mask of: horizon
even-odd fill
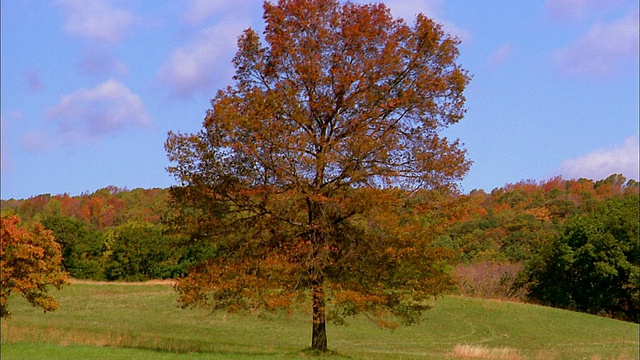
[[[58,197],[59,196],[80,197],[86,195],[91,195],[106,189],[111,189],[117,193],[138,190],[166,190],[173,186],[179,186],[177,185],[172,185],[165,187],[153,187],[147,188],[141,187],[129,188],[125,186],[122,187],[114,185],[106,185],[92,190],[86,190],[79,193],[71,193],[67,192],[59,193],[47,193],[35,194],[25,198],[0,198],[1,201],[10,201],[15,200],[19,201],[44,196]],[[503,189],[519,184],[524,183],[528,184],[533,182],[537,186],[542,186],[547,183],[560,179],[562,181],[578,181],[584,179],[595,183],[606,180],[610,176],[620,175],[624,176],[623,174],[611,174],[608,176],[600,179],[576,178],[566,179],[561,176],[557,176],[537,181],[534,179],[524,179],[510,183],[506,183],[501,186],[495,187],[491,190],[479,189],[471,189],[467,191],[461,192],[458,194],[463,196],[468,195],[472,192],[481,191],[488,195],[496,190]],[[628,184],[630,180],[638,181],[637,179],[627,178],[625,177],[625,185]]]

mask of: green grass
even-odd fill
[[[177,307],[176,295],[170,285],[82,284],[74,284],[55,294],[61,305],[58,311],[46,314],[17,297],[11,297],[9,306],[14,316],[2,322],[2,359],[204,359],[283,359],[310,358],[304,350],[309,346],[311,326],[310,315],[300,311],[291,317],[276,315],[263,319],[218,313],[211,314],[205,310],[185,310]],[[354,318],[347,327],[328,325],[329,348],[335,352],[329,358],[368,359],[456,359],[472,354],[460,346],[467,345],[479,352],[475,358],[514,359],[583,359],[594,360],[638,358],[638,325],[584,314],[531,305],[455,297],[451,296],[437,301],[434,309],[427,312],[424,321],[416,326],[399,328],[393,331],[380,329],[363,317]]]

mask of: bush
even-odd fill
[[[504,263],[484,262],[478,262],[470,264],[460,264],[456,266],[454,273],[454,277],[457,283],[461,296],[491,299],[516,300],[523,300],[526,293],[525,287],[518,286],[516,279],[523,268],[522,263],[502,262]]]

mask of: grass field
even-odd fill
[[[175,292],[169,284],[106,284],[76,283],[55,294],[61,305],[58,311],[46,314],[17,297],[11,297],[9,306],[14,316],[2,322],[2,359],[267,359],[310,358],[303,350],[310,345],[311,316],[300,311],[291,317],[276,315],[263,319],[177,308]],[[552,359],[625,360],[638,359],[638,325],[584,314],[531,305],[455,297],[451,296],[437,301],[420,325],[389,330],[380,329],[363,317],[354,318],[348,326],[328,326],[329,347],[334,351],[329,358],[342,359]]]

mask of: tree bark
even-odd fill
[[[312,339],[311,349],[319,351],[327,352],[326,318],[325,315],[325,303],[323,283],[323,275],[312,268],[311,270],[312,280],[312,304],[313,316]]]
[[[321,216],[322,210],[322,204],[307,198],[309,225],[311,232],[310,238],[313,248],[312,259],[309,268],[309,273],[311,284],[312,308],[312,340],[311,349],[316,351],[327,352],[326,318],[325,313],[324,276],[318,261],[321,234],[318,233],[318,220]],[[315,179],[315,183],[318,191],[322,180],[323,168],[319,165]]]

